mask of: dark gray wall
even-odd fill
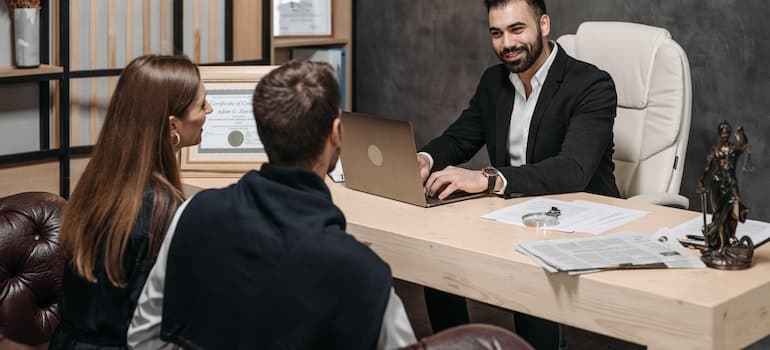
[[[749,218],[770,221],[770,160],[767,135],[770,128],[770,28],[765,19],[770,16],[770,0],[650,0],[646,1],[612,0],[555,0],[546,2],[552,19],[552,40],[565,33],[574,33],[580,23],[595,20],[629,21],[663,27],[669,30],[688,55],[692,71],[693,99],[692,124],[681,192],[691,199],[691,207],[698,209],[700,204],[694,189],[701,172],[708,147],[718,141],[716,127],[722,118],[746,128],[752,151],[753,172],[738,174],[745,201],[753,209]],[[387,1],[356,1],[356,110],[413,121],[418,147],[437,135],[458,116],[469,100],[484,68],[497,62],[490,44],[486,11],[481,0],[389,0]],[[489,162],[484,151],[471,162],[474,167]]]

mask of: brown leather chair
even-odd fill
[[[57,311],[57,300],[62,278],[64,259],[58,240],[61,210],[66,200],[57,195],[43,192],[27,192],[0,198],[0,349],[45,349],[59,322]]]
[[[529,344],[517,335],[503,328],[497,326],[482,324],[468,324],[448,329],[428,337],[424,338],[417,343],[401,349],[402,350],[498,350],[502,349],[511,350],[534,350]]]

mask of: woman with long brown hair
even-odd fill
[[[51,349],[125,349],[126,334],[137,300],[177,206],[184,200],[175,152],[182,147],[199,144],[205,116],[213,111],[206,100],[198,68],[185,56],[144,55],[135,59],[123,70],[109,104],[104,123],[89,164],[65,207],[62,218],[60,239],[68,260],[63,277],[59,305],[60,326],[51,342]]]

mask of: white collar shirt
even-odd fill
[[[508,147],[510,162],[512,166],[520,166],[526,164],[526,157],[527,145],[531,121],[541,91],[558,50],[558,45],[554,44],[551,52],[548,58],[531,79],[531,84],[532,90],[528,99],[526,95],[524,84],[516,73],[510,73],[509,78],[515,88],[514,101],[509,130]]]

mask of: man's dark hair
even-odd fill
[[[259,81],[254,92],[252,104],[259,136],[264,146],[270,162],[274,164],[298,166],[312,166],[323,149],[325,139],[329,136],[334,120],[338,117],[340,96],[339,85],[332,67],[326,63],[303,61],[292,61],[272,71]]]
[[[537,19],[538,19],[543,15],[547,13],[546,5],[544,0],[484,0],[488,13],[490,9],[504,6],[513,1],[526,1],[530,7],[533,9]]]

